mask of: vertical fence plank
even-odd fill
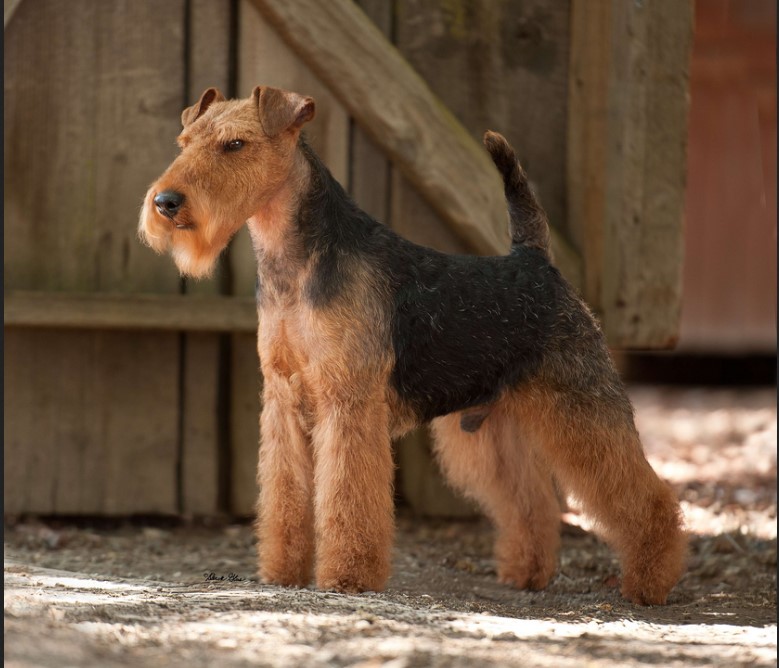
[[[229,447],[229,443],[222,442],[221,423],[227,417],[219,413],[226,409],[221,403],[220,393],[225,392],[219,366],[228,362],[220,357],[220,341],[229,334],[188,333],[181,335],[183,347],[181,438],[180,500],[184,514],[209,515],[219,511],[220,481],[225,473],[220,469],[229,458],[219,449]],[[208,0],[189,0],[188,41],[185,90],[187,98],[182,100],[182,108],[195,102],[207,87],[218,87],[225,95],[229,94],[230,79],[231,29],[231,3]],[[215,295],[224,293],[226,281],[223,255],[213,278],[202,280],[186,280],[185,293]]]
[[[10,288],[47,290],[177,292],[179,280],[168,258],[158,258],[138,243],[136,233],[140,200],[150,181],[167,165],[174,153],[182,95],[183,0],[164,2],[145,0],[129,3],[42,0],[21,5],[5,35],[5,202],[5,286]],[[6,479],[5,512],[114,513],[176,512],[177,409],[178,351],[176,334],[45,330],[29,332],[6,330],[5,361],[5,457],[21,475]]]
[[[361,208],[378,220],[386,224],[390,224],[390,191],[391,163],[368,135],[351,119],[349,179],[348,186],[352,197]],[[356,0],[358,5],[386,36],[390,38],[392,19],[392,3],[384,0]]]
[[[610,2],[587,3],[580,0],[573,0],[571,7],[571,36],[568,105],[567,187],[569,227],[572,241],[582,256],[582,294],[591,308],[600,315],[602,311],[601,295],[603,244],[603,229],[605,213],[605,187],[604,177],[607,162],[606,129],[609,122],[608,105],[608,69],[611,56],[611,40],[602,38],[611,32]]]
[[[602,295],[605,334],[614,347],[666,348],[675,346],[681,302],[681,271],[683,251],[683,220],[687,135],[689,61],[692,39],[693,8],[692,1],[662,0],[650,3],[614,3],[613,25],[616,49],[611,66],[612,85],[609,90],[609,107],[625,122],[612,124],[608,144],[612,159],[607,176]]]
[[[152,356],[159,343],[155,336],[128,337],[121,333],[98,332],[85,341],[85,333],[72,330],[6,331],[5,381],[6,415],[4,431],[6,478],[5,513],[114,514],[172,512],[175,508],[170,414],[159,405],[176,405],[177,385],[165,382],[148,387],[148,369],[137,360]],[[23,382],[24,378],[39,378],[46,382]]]
[[[552,224],[566,236],[565,184],[566,98],[568,76],[569,5],[543,0],[505,0],[501,2],[445,3],[434,0],[396,0],[396,46],[433,91],[479,143],[487,128],[501,132],[514,146],[536,188]]]
[[[600,316],[611,346],[634,348],[671,348],[676,341],[681,295],[682,225],[685,185],[689,62],[692,34],[692,2],[667,0],[649,3],[597,2],[572,1],[571,65],[568,136],[568,185],[571,233],[583,256],[585,297]]]

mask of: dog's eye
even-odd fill
[[[224,143],[223,147],[226,152],[232,152],[240,150],[244,145],[244,141],[237,139]]]

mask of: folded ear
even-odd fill
[[[312,98],[276,88],[257,86],[253,92],[253,98],[258,107],[259,117],[264,133],[270,137],[274,137],[286,131],[297,131],[307,122],[313,119],[315,115],[315,103]]]
[[[219,90],[215,88],[208,88],[201,96],[199,101],[194,105],[185,109],[182,113],[181,120],[184,128],[202,116],[212,103],[224,101],[225,98]]]

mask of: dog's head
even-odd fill
[[[210,274],[219,255],[233,236],[249,217],[259,215],[273,203],[289,176],[299,134],[303,125],[315,116],[315,104],[312,98],[274,88],[257,86],[248,99],[228,100],[215,88],[206,89],[197,103],[182,112],[183,129],[177,140],[182,152],[147,192],[140,216],[139,231],[142,240],[157,252],[170,252],[181,274],[200,277]]]

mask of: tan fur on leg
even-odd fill
[[[435,450],[446,476],[453,485],[478,502],[494,523],[497,531],[495,550],[499,579],[520,588],[543,589],[556,570],[559,535],[560,509],[555,495],[550,471],[525,435],[521,433],[508,399],[504,399],[492,409],[477,431],[469,434],[461,428],[460,413],[433,420],[432,427],[435,438]]]
[[[314,555],[313,509],[312,495],[313,481],[313,468],[311,444],[303,429],[299,408],[301,403],[299,390],[295,386],[295,378],[289,380],[268,374],[265,381],[261,429],[262,437],[258,472],[259,492],[257,530],[260,577],[264,582],[287,585],[304,586],[310,582]]]
[[[356,393],[347,402],[337,398],[323,402],[312,434],[316,456],[316,490],[315,509],[318,551],[317,556],[316,583],[319,588],[346,592],[381,591],[389,575],[391,551],[394,532],[392,483],[394,473],[388,429],[388,411],[382,397],[359,398]]]
[[[632,601],[641,604],[663,604],[684,568],[688,540],[682,530],[679,506],[670,488],[658,478],[645,458],[630,413],[596,397],[573,397],[536,384],[522,392],[517,402],[520,423],[530,426],[564,487],[582,503],[584,511],[596,520],[605,538],[620,554],[623,572],[622,593]]]

